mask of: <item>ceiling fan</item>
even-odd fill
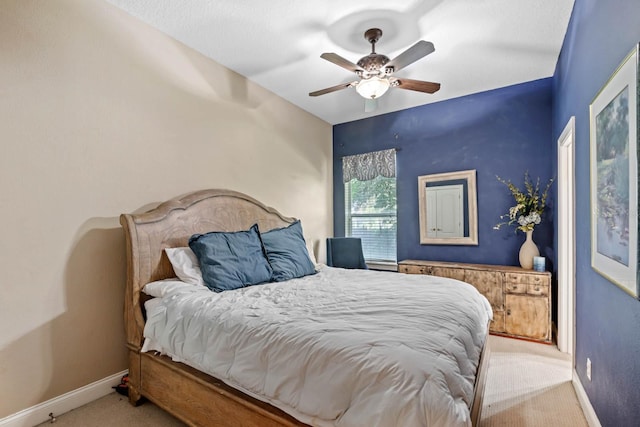
[[[393,77],[392,74],[433,52],[435,49],[432,43],[421,40],[391,60],[386,56],[375,52],[375,45],[382,35],[382,31],[377,28],[368,29],[364,34],[365,39],[373,46],[370,54],[363,57],[355,64],[335,53],[322,53],[321,58],[333,63],[355,73],[361,79],[348,83],[344,83],[309,93],[309,96],[318,96],[355,86],[356,91],[367,100],[376,100],[381,96],[391,87],[428,93],[434,93],[440,89],[440,84],[431,82],[402,78]]]

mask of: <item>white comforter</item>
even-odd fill
[[[491,311],[489,303],[473,286],[455,280],[426,276],[324,267],[318,274],[285,282],[260,285],[216,294],[203,287],[182,286],[148,302],[144,350],[159,351],[220,379],[232,386],[279,408],[305,423],[316,426],[470,426],[469,407],[472,398],[474,378]]]

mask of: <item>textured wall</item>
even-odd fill
[[[301,218],[307,236],[320,241],[331,233],[331,126],[131,17],[116,7],[98,0],[4,0],[0,11],[0,132],[0,269],[3,273],[0,289],[0,419],[16,412],[126,369],[123,309],[125,270],[124,236],[118,221],[119,213],[143,210],[171,197],[203,188],[227,188],[244,192],[289,215]]]
[[[576,0],[573,13],[553,81],[554,104],[553,125],[553,140],[557,140],[570,117],[576,116],[575,152],[576,156],[576,319],[576,371],[603,426],[624,426],[637,425],[640,418],[640,323],[640,303],[592,269],[590,258],[591,234],[590,224],[589,127],[589,104],[623,59],[640,40],[640,2],[636,0]],[[586,378],[586,358],[592,360],[592,382]]]
[[[401,149],[397,153],[398,242],[398,260],[413,258],[422,259],[510,265],[518,265],[518,250],[524,240],[524,234],[507,227],[497,231],[492,228],[514,202],[507,188],[496,179],[496,174],[521,186],[526,169],[535,177],[540,176],[544,183],[551,175],[551,79],[545,79],[486,92],[334,126],[334,232],[339,236],[344,234],[344,189],[341,179],[341,157],[348,155],[394,147]],[[457,171],[477,169],[479,246],[465,246],[420,245],[419,240],[418,194],[417,181],[419,175]],[[534,233],[534,239],[542,252],[552,263],[554,258],[552,239],[553,215],[549,209],[543,223]]]

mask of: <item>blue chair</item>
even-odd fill
[[[327,245],[327,266],[351,269],[367,269],[362,249],[362,243],[360,238],[348,237],[336,237],[332,238],[327,238],[326,247]]]

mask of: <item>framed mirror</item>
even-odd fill
[[[477,214],[476,170],[461,171],[419,176],[418,181],[420,236],[420,244],[457,245],[478,245]]]

